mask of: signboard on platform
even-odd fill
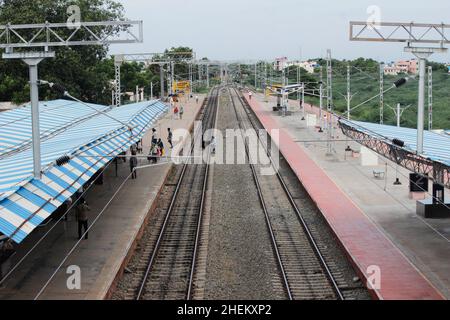
[[[174,81],[173,86],[173,92],[182,94],[183,93],[189,93],[190,91],[190,81]]]

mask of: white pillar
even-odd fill
[[[38,64],[43,59],[25,59],[23,60],[29,65],[30,84],[31,110],[32,122],[32,137],[33,159],[33,170],[35,179],[41,179],[41,159],[40,136],[39,111],[39,102],[38,79]]]
[[[417,152],[422,155],[423,152],[423,146],[424,124],[424,115],[425,93],[425,80],[426,62],[426,58],[419,58],[419,86],[418,107],[417,130],[418,130],[417,135]]]

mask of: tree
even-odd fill
[[[39,78],[61,84],[67,88],[70,93],[86,101],[104,104],[110,104],[111,81],[114,77],[114,69],[111,59],[105,59],[108,51],[108,46],[81,46],[68,48],[54,48],[57,56],[53,59],[45,59],[39,66]],[[68,15],[66,11],[69,6],[75,4],[80,7],[82,21],[99,21],[123,19],[123,5],[113,0],[77,0],[73,1],[67,0],[0,0],[0,24],[7,24],[42,23],[46,21],[54,23],[67,22]],[[0,59],[0,101],[12,101],[16,103],[29,102],[28,67],[21,61]],[[40,91],[40,100],[56,99],[56,94],[43,86]],[[104,33],[114,33],[118,30],[110,29],[103,29]]]

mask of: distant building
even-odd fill
[[[417,74],[418,72],[418,62],[415,58],[410,60],[402,60],[385,65],[384,69],[384,73],[385,75],[389,75],[408,74]]]
[[[274,69],[277,71],[282,71],[285,67],[286,69],[286,64],[288,59],[287,58],[287,57],[276,58],[274,65]]]
[[[315,69],[315,68],[319,67],[319,63],[318,65],[317,61],[314,61],[310,60],[312,61],[297,61],[287,62],[285,67],[298,66],[306,70],[308,73],[313,74]]]

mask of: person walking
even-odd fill
[[[132,152],[132,155],[130,159],[130,168],[132,179],[137,179],[137,173],[136,168],[138,164],[138,160],[136,156],[136,152]]]
[[[249,100],[253,99],[252,98],[252,93],[250,90],[248,96],[249,94]]]
[[[180,120],[182,120],[184,112],[184,107],[182,106],[180,106],[179,115]]]
[[[170,145],[170,148],[173,149],[173,141],[172,143],[173,138],[173,134],[170,128],[168,128],[168,137],[167,139]]]
[[[159,139],[157,144],[159,152],[159,156],[161,157],[165,155],[165,152],[164,145],[161,139]]]
[[[155,128],[153,128],[152,131],[152,139],[151,141],[152,145],[156,145],[157,143],[157,133]]]
[[[199,99],[198,95],[195,96],[196,102],[198,105]]]
[[[82,230],[84,229],[85,235],[84,239],[87,240],[88,238],[88,231],[87,233],[88,227],[88,211],[90,211],[90,209],[85,200],[82,197],[79,202],[76,208],[76,217],[78,224],[78,239],[81,240],[83,234]]]
[[[179,115],[179,110],[177,106],[175,106],[174,109],[173,113],[174,111],[174,119],[178,119],[179,118],[178,113]]]

